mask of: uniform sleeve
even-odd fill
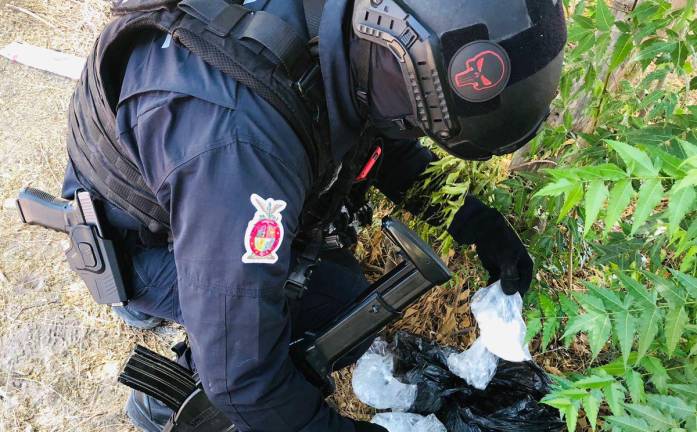
[[[428,197],[407,197],[409,190],[422,180],[422,175],[431,163],[437,159],[435,154],[415,140],[398,140],[394,141],[385,141],[382,161],[376,184],[377,188],[389,199],[396,204],[401,205],[411,212],[417,215],[423,215],[428,206]]]
[[[254,125],[245,128],[243,115],[192,99],[185,99],[150,110],[138,120],[139,141],[151,149],[160,148],[163,154],[152,154],[141,144],[141,160],[150,157],[148,181],[156,187],[158,201],[170,209],[175,259],[178,276],[178,294],[184,323],[192,347],[193,359],[207,395],[233,422],[241,432],[332,431],[353,432],[352,422],[341,417],[327,406],[319,392],[295,368],[288,354],[291,331],[289,313],[283,289],[291,264],[291,245],[298,232],[300,212],[308,190],[307,162],[301,147],[291,135],[283,142],[286,158],[263,133],[256,133]],[[161,180],[158,171],[170,170]],[[278,129],[281,136],[288,132]]]

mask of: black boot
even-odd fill
[[[132,390],[126,405],[126,413],[133,424],[145,432],[160,432],[173,414],[172,410],[160,401],[137,390]],[[174,345],[171,349],[176,355],[176,362],[189,370],[193,369],[193,365],[191,359],[191,352],[185,340]]]
[[[186,343],[178,343],[172,349],[177,355],[177,364],[162,356],[143,347],[137,346],[119,378],[119,381],[135,389],[152,390],[151,394],[169,403],[167,404],[140,391],[134,390],[128,399],[126,411],[133,424],[145,432],[160,432],[167,427],[167,431],[173,427],[181,431],[232,432],[237,430],[223,414],[215,408],[195,382],[195,375],[189,375],[194,368],[190,350]],[[169,407],[178,407],[177,424],[167,424],[173,417],[173,410]],[[189,394],[186,398],[176,398],[173,393]],[[143,376],[143,367],[149,371],[145,374],[147,378]]]
[[[167,422],[173,414],[172,410],[159,401],[138,391],[133,390],[126,404],[126,413],[133,424],[143,431],[148,432],[161,432]]]

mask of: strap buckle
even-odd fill
[[[287,298],[294,300],[301,300],[308,289],[309,280],[315,267],[320,260],[319,259],[313,260],[301,258],[301,260],[285,282],[284,291]]]
[[[298,258],[298,261],[285,283],[284,288],[284,292],[289,299],[296,300],[301,300],[308,288],[310,278],[314,269],[321,261],[319,257],[323,243],[323,237],[320,230],[313,230],[310,240],[304,246]]]
[[[313,119],[315,123],[319,123],[321,115],[321,105],[323,102],[323,88],[320,65],[318,63],[314,63],[301,77],[295,84],[296,89],[301,97],[306,103],[313,115]]]
[[[284,292],[287,298],[293,300],[301,300],[304,296],[307,289],[303,282],[296,281],[289,278],[286,282],[284,286]]]
[[[317,94],[315,94],[320,78],[321,70],[319,64],[314,63],[302,76],[296,83],[296,87],[298,91],[302,97],[310,100],[314,100],[313,97]]]
[[[336,250],[341,249],[345,247],[345,245],[341,238],[339,234],[327,236],[324,239],[323,250]]]

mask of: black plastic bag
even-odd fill
[[[469,385],[463,380],[449,371],[446,358],[456,351],[404,332],[399,332],[390,347],[394,357],[394,376],[404,383],[417,385],[417,397],[409,411],[422,414],[434,413],[450,432],[487,432],[491,431],[512,432],[545,432],[562,431],[564,427],[557,410],[538,402],[549,392],[550,380],[542,369],[532,362],[514,363],[500,360],[495,375],[485,390],[479,390]]]

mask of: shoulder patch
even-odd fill
[[[280,200],[275,200],[271,198],[265,199],[256,194],[252,194],[250,200],[256,211],[253,218],[249,221],[245,235],[244,240],[246,251],[242,258],[242,262],[248,264],[275,264],[278,260],[278,256],[276,253],[282,244],[284,236],[284,232],[281,212],[286,208],[287,202]]]

